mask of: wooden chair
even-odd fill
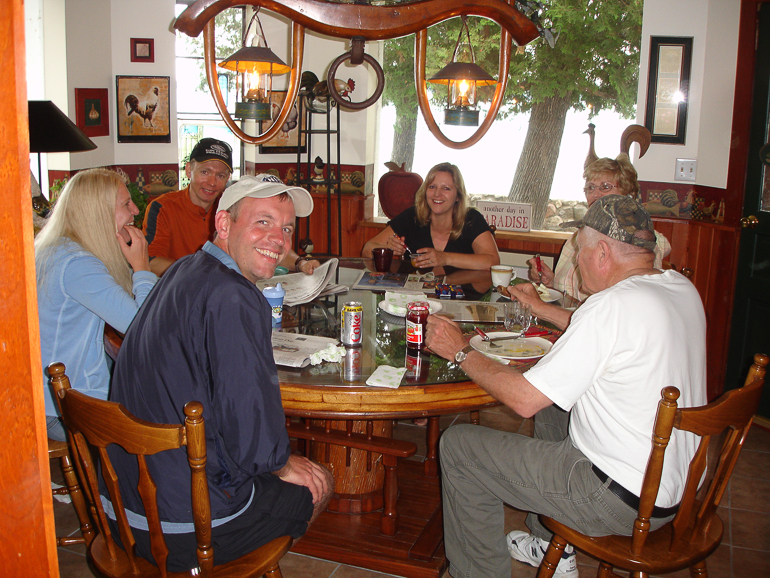
[[[67,546],[79,544],[90,544],[94,536],[94,532],[83,495],[72,463],[67,443],[48,438],[48,460],[59,459],[65,483],[64,487],[52,490],[53,495],[69,495],[79,521],[81,533],[80,537],[65,536],[57,537],[57,546]]]
[[[668,261],[662,261],[662,270],[672,270],[680,272],[684,276],[688,279],[692,281],[694,274],[694,270],[690,268],[686,267],[681,268],[681,270],[677,268],[677,266]]]
[[[214,554],[211,544],[211,517],[208,484],[205,471],[206,461],[205,435],[202,403],[195,401],[188,402],[184,409],[186,417],[184,425],[151,424],[135,418],[120,404],[96,399],[71,389],[63,364],[55,363],[47,367],[68,433],[72,454],[84,484],[85,495],[99,532],[87,547],[88,558],[99,573],[110,578],[138,576],[147,577],[190,577],[190,573],[171,573],[166,570],[167,549],[159,518],[155,484],[146,465],[145,456],[186,446],[191,475],[193,516],[196,538],[200,575],[219,578],[268,576],[280,578],[279,560],[290,548],[293,540],[288,536],[280,537],[262,547],[227,564],[214,566]],[[125,513],[117,479],[106,448],[112,444],[118,444],[127,452],[136,456],[139,469],[139,489],[150,529],[151,547],[157,566],[134,554],[135,541]],[[97,467],[99,462],[116,516],[122,543],[128,546],[125,550],[119,547],[112,536],[99,494]]]
[[[716,511],[725,490],[759,403],[768,359],[768,355],[756,354],[744,387],[726,393],[714,402],[702,407],[677,409],[678,389],[670,386],[663,389],[654,429],[653,446],[644,477],[639,508],[632,536],[588,537],[548,517],[541,516],[542,523],[554,534],[537,574],[538,578],[551,578],[567,543],[599,559],[598,578],[617,577],[612,567],[618,567],[629,571],[632,577],[644,578],[651,574],[663,574],[689,567],[691,577],[708,578],[705,560],[720,544],[724,527]],[[660,484],[664,454],[673,428],[694,433],[702,437],[699,446],[691,462],[680,507],[674,519],[657,530],[649,532],[650,520]],[[712,442],[719,451],[713,475],[698,492],[698,486],[707,465],[707,453]]]

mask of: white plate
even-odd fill
[[[497,342],[495,347],[491,347],[490,343],[483,341],[479,335],[471,337],[470,344],[473,348],[482,353],[491,357],[503,359],[518,360],[522,360],[535,359],[543,356],[551,349],[552,343],[546,339],[539,337],[530,337],[522,339],[513,339]],[[496,337],[506,337],[512,334],[508,332],[491,332],[487,335],[493,339]]]
[[[541,299],[545,302],[549,303],[554,302],[563,298],[564,294],[556,289],[549,288],[549,296],[541,295]]]
[[[402,311],[397,311],[392,308],[390,304],[384,301],[380,301],[378,304],[379,309],[391,315],[398,317],[405,317],[406,314],[406,310]],[[429,303],[429,312],[432,314],[442,310],[442,305],[439,301],[427,299],[426,301]]]

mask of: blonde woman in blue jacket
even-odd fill
[[[103,344],[104,324],[108,324],[124,333],[158,278],[150,271],[146,239],[141,232],[133,226],[134,218],[139,212],[119,174],[105,169],[90,169],[78,173],[70,179],[55,206],[49,221],[35,239],[38,302],[46,413],[49,437],[63,442],[66,438],[45,370],[48,364],[56,361],[64,363],[73,388],[100,399],[107,399],[111,368]]]

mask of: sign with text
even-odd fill
[[[489,201],[476,201],[476,209],[482,214],[489,225],[496,227],[497,230],[506,231],[529,232],[531,225],[531,215],[532,209],[531,204],[527,203],[495,202]]]

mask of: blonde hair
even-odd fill
[[[430,224],[431,212],[427,200],[427,189],[433,182],[440,171],[451,175],[457,191],[457,198],[454,205],[452,218],[453,224],[450,235],[450,239],[457,239],[461,235],[469,207],[469,201],[463,178],[458,167],[446,161],[431,168],[422,184],[415,194],[415,206],[418,223],[423,226]]]
[[[586,181],[590,181],[602,176],[606,175],[617,181],[619,193],[627,196],[636,197],[640,188],[638,181],[638,175],[627,154],[621,152],[615,160],[606,157],[598,159],[585,168],[583,176]]]
[[[125,183],[118,173],[105,169],[91,169],[79,172],[70,179],[56,203],[48,222],[35,239],[35,256],[38,288],[42,286],[44,277],[48,273],[55,250],[66,239],[71,240],[100,260],[117,283],[123,287],[127,293],[132,294],[132,272],[116,237],[116,223],[115,216],[118,191]]]

